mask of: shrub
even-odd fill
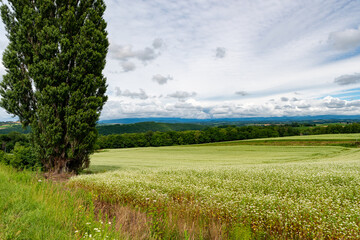
[[[14,147],[14,149],[12,153],[4,153],[6,152],[0,150],[0,162],[4,164],[9,165],[17,169],[21,169],[40,170],[42,169],[42,165],[41,163],[36,156],[32,147],[30,146],[24,146],[18,143],[16,143]]]
[[[1,150],[0,151],[0,163],[7,164],[5,158],[5,152]]]

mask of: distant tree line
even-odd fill
[[[293,124],[281,125],[259,126],[232,126],[208,127],[203,130],[171,131],[162,132],[158,131],[149,131],[141,133],[128,133],[122,134],[100,135],[97,140],[96,144],[96,148],[126,148],[137,147],[162,146],[196,144],[247,139],[304,135],[333,134],[346,133],[360,133],[360,123],[352,123],[343,125],[339,124],[331,124],[327,126],[309,126],[302,128],[305,126],[294,123]],[[23,134],[16,132],[12,132],[7,134],[0,134],[0,150],[10,154],[14,149],[16,143],[26,147],[30,145],[30,136],[27,134]]]
[[[104,136],[99,136],[95,147],[102,149],[107,148],[121,148],[144,147],[150,147],[180,145],[196,144],[217,142],[261,138],[276,137],[280,137],[302,135],[334,134],[345,133],[360,133],[360,124],[358,123],[345,124],[347,125],[336,124],[325,126],[308,126],[303,129],[296,124],[261,126],[232,126],[210,127],[202,130],[157,132],[149,131],[145,133],[135,133],[115,134]]]
[[[157,132],[149,131],[145,133],[137,133],[115,134],[104,136],[99,136],[97,142],[97,148],[122,148],[158,146],[186,145],[191,144],[196,144],[216,142],[248,139],[259,138],[278,137],[299,135],[300,131],[295,128],[288,126],[244,126],[240,127],[234,126],[224,126],[220,127],[210,127],[202,130]]]
[[[352,123],[350,124],[344,124],[346,125],[338,124],[330,124],[326,126],[319,126],[307,128],[301,131],[301,134],[306,135],[312,135],[327,134],[331,134],[350,133],[360,133],[360,123]]]

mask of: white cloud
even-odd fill
[[[113,58],[120,60],[127,60],[135,56],[135,54],[132,49],[132,46],[130,45],[121,45],[111,44],[110,47],[109,51]]]
[[[167,83],[169,81],[174,79],[170,76],[168,76],[166,77],[159,74],[157,74],[153,76],[152,79],[153,81],[158,83],[159,85],[163,85]]]
[[[164,42],[161,38],[158,38],[154,39],[154,40],[152,45],[154,49],[158,49],[163,47],[164,46]]]
[[[311,105],[309,104],[300,104],[295,106],[298,108],[301,109],[307,109],[311,107]]]
[[[355,100],[353,101],[347,102],[346,106],[347,105],[349,107],[360,107],[360,100]]]
[[[124,99],[120,101],[111,98],[104,109],[105,117],[102,119],[121,118],[129,116],[140,117],[171,117],[194,118],[229,118],[234,117],[238,118],[245,117],[261,117],[298,116],[302,116],[307,115],[311,116],[322,115],[333,115],[337,114],[348,115],[356,115],[360,114],[360,100],[347,101],[329,96],[321,99],[300,100],[293,103],[289,102],[284,102],[280,99],[272,101],[265,101],[259,104],[249,103],[244,104],[231,102],[217,103],[205,103],[188,99],[187,101],[171,102],[164,104],[157,98],[150,98],[140,101],[135,99],[129,100]]]
[[[330,33],[329,38],[330,43],[334,46],[335,49],[340,50],[351,50],[356,48],[360,46],[360,27],[356,29],[347,29],[340,31]]]
[[[181,91],[177,91],[174,93],[166,95],[171,98],[175,98],[181,101],[183,101],[189,98],[192,98],[196,96],[198,94],[195,92],[191,92]]]
[[[215,53],[216,58],[224,58],[226,55],[226,49],[222,47],[217,47],[215,51],[216,51],[216,55]]]
[[[112,57],[118,60],[126,61],[133,58],[137,59],[144,63],[146,63],[153,60],[160,55],[156,52],[153,48],[147,47],[141,50],[133,50],[132,46],[130,45],[118,45],[114,44],[110,46],[110,50]]]
[[[126,72],[132,71],[136,69],[136,65],[132,62],[128,61],[125,61],[121,63],[122,69],[123,67],[123,71]]]
[[[235,94],[241,96],[245,96],[249,95],[248,92],[244,91],[239,91],[235,92]]]
[[[339,85],[346,85],[355,84],[360,82],[360,73],[353,73],[355,74],[348,75],[348,74],[340,76],[335,78],[334,82]]]
[[[346,102],[347,101],[336,98],[334,98],[329,96],[329,97],[324,98],[325,102],[324,100],[324,105],[328,108],[341,108],[345,107],[346,103]]]
[[[145,92],[143,89],[139,89],[139,92],[132,92],[126,89],[127,90],[123,91],[118,87],[116,87],[115,90],[115,95],[121,97],[127,97],[135,99],[140,99],[144,100],[149,98],[149,97]]]
[[[146,47],[145,49],[134,52],[134,56],[138,59],[145,63],[149,61],[151,61],[155,59],[159,54],[155,52],[153,48]]]

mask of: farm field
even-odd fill
[[[166,233],[177,231],[191,239],[197,239],[201,236],[210,239],[265,238],[286,239],[290,238],[313,239],[360,239],[360,148],[331,145],[331,141],[346,141],[353,142],[360,138],[360,134],[303,136],[272,139],[261,139],[200,145],[107,150],[93,155],[90,171],[97,172],[108,171],[104,173],[78,176],[70,181],[70,186],[78,186],[94,192],[100,196],[102,200],[141,209],[156,218],[155,230],[156,236],[164,237]],[[326,146],[308,146],[296,145],[302,141],[323,141]],[[268,141],[279,142],[288,141],[290,145],[268,146]],[[251,142],[263,142],[265,145],[251,145]]]
[[[360,140],[360,134],[358,133],[351,133],[349,134],[332,134],[314,135],[294,136],[278,138],[268,138],[265,140],[277,140],[281,141],[298,140],[305,140],[303,141],[309,140],[313,140],[311,141],[318,140],[341,140],[346,141],[351,140],[353,141]],[[261,141],[265,139],[253,139],[251,140],[245,140],[248,141]]]
[[[223,142],[217,143],[215,144],[223,146],[226,145],[255,145],[288,146],[337,146],[354,147],[358,147],[360,144],[360,134],[356,133],[354,134],[332,134],[316,135],[294,136],[287,137],[267,138],[252,139],[246,140],[227,142]]]

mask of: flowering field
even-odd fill
[[[140,208],[146,211],[150,209],[161,209],[165,212],[162,216],[182,218],[188,222],[209,227],[212,222],[221,226],[221,238],[228,238],[238,226],[246,226],[251,237],[260,238],[343,239],[360,239],[360,149],[337,146],[268,146],[207,144],[207,145],[111,150],[94,155],[92,171],[99,171],[118,168],[119,170],[90,175],[83,175],[72,179],[69,184],[93,191],[100,195],[104,200]],[[210,238],[215,238],[209,233]]]

